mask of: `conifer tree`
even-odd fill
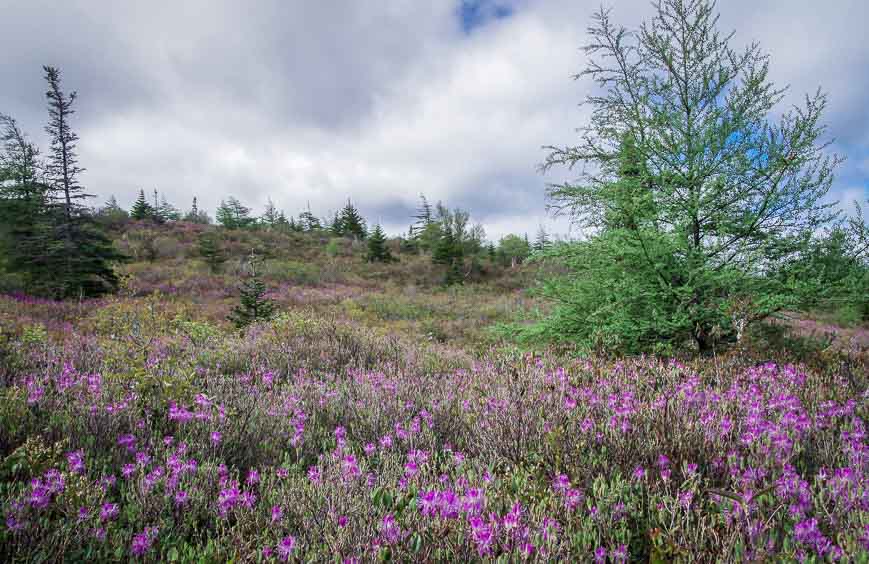
[[[211,223],[211,219],[205,211],[199,209],[197,199],[194,195],[191,208],[184,217],[185,221],[193,223],[207,225]]]
[[[133,205],[130,211],[130,217],[137,220],[144,220],[153,218],[154,214],[154,210],[147,201],[143,190],[140,190],[139,196]]]
[[[48,102],[49,122],[46,128],[50,141],[50,153],[46,169],[48,190],[52,207],[52,221],[53,241],[46,247],[45,258],[54,270],[53,276],[43,281],[47,291],[57,297],[86,296],[98,295],[114,290],[119,282],[110,263],[124,258],[113,246],[111,242],[95,223],[83,201],[90,197],[79,183],[78,175],[85,170],[79,166],[76,151],[78,136],[71,128],[70,120],[74,112],[75,92],[67,94],[62,90],[60,71],[47,65],[44,69],[48,88],[46,96]]]
[[[202,232],[198,239],[198,253],[208,265],[211,272],[215,273],[219,272],[222,266],[227,260],[226,256],[222,249],[216,233],[212,232]]]
[[[559,248],[559,255],[570,274],[547,279],[540,293],[557,305],[549,318],[527,330],[526,336],[570,339],[590,349],[601,343],[632,353],[690,341],[698,352],[711,352],[718,343],[738,338],[745,326],[799,305],[805,281],[778,275],[806,250],[806,243],[836,215],[826,197],[841,159],[830,151],[822,118],[828,98],[819,90],[791,109],[778,108],[787,91],[770,82],[770,59],[755,42],[739,48],[731,45],[733,33],[721,31],[713,0],[661,0],[654,3],[653,16],[634,32],[614,23],[605,9],[597,13],[589,32],[587,68],[578,75],[596,83],[586,98],[590,117],[573,146],[553,147],[542,168],[562,166],[584,170],[578,181],[549,186],[550,207],[566,214],[594,236]]]
[[[260,260],[252,250],[248,260],[248,275],[240,287],[240,304],[234,307],[228,319],[234,323],[236,327],[240,329],[257,322],[271,319],[275,313],[275,303],[265,297],[267,290],[265,285],[260,279],[258,269]]]
[[[394,258],[386,244],[386,237],[380,225],[376,224],[368,239],[368,249],[366,257],[367,261],[372,262],[392,262]]]
[[[346,206],[342,210],[340,216],[340,223],[341,235],[360,240],[364,240],[366,236],[365,220],[361,216],[358,211],[348,198]]]
[[[230,196],[226,201],[222,201],[217,211],[216,216],[217,222],[228,229],[241,229],[253,226],[256,220],[250,217],[250,209],[242,204],[234,197]]]
[[[542,225],[541,225],[538,230],[533,248],[534,251],[542,251],[548,248],[551,243],[548,234]]]
[[[32,144],[13,118],[0,114],[0,140],[4,144],[0,148],[0,253],[7,269],[22,276],[26,291],[34,293],[33,284],[51,275],[44,259],[44,248],[52,242],[47,205],[47,187],[41,180],[43,165],[39,157],[39,149]]]
[[[318,230],[322,228],[321,222],[311,211],[309,203],[307,209],[300,214],[298,223],[301,229],[305,231],[309,231]]]
[[[279,217],[282,212],[279,212],[270,197],[268,197],[266,206],[263,214],[260,219],[260,223],[267,229],[273,229],[277,227]]]
[[[341,220],[340,213],[336,211],[329,225],[329,230],[334,236],[338,237],[342,236],[344,232],[343,225]]]
[[[119,205],[114,195],[113,194],[99,211],[96,218],[102,223],[111,227],[115,227],[123,224],[129,217],[129,213]]]
[[[157,209],[156,214],[162,222],[177,221],[181,218],[181,213],[176,207],[167,201],[165,194],[161,194],[160,203]]]

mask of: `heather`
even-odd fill
[[[390,330],[398,314],[371,317],[378,293],[356,298],[368,308],[346,308],[346,298],[289,307],[275,319],[239,333],[181,296],[116,297],[78,304],[9,297],[0,299],[5,332],[2,348],[2,475],[4,560],[216,560],[279,561],[312,560],[568,560],[609,562],[647,560],[862,560],[867,556],[869,509],[865,358],[848,351],[791,362],[786,354],[748,349],[702,359],[581,357],[551,350],[521,351],[501,342],[423,339],[424,326]],[[429,290],[402,298],[433,323],[439,295]],[[498,302],[499,293],[479,288],[475,296],[452,295],[453,301]],[[402,299],[384,287],[380,299]]]

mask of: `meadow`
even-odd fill
[[[0,561],[58,561],[499,561],[663,562],[670,561],[869,561],[869,442],[867,438],[867,344],[855,339],[843,346],[789,333],[787,326],[759,327],[740,345],[705,357],[582,356],[567,348],[516,346],[497,327],[533,318],[546,306],[525,292],[537,267],[485,269],[463,286],[442,288],[429,259],[401,254],[397,264],[364,264],[357,244],[302,234],[232,231],[223,234],[232,258],[220,273],[211,273],[192,248],[202,226],[182,223],[156,228],[134,223],[116,241],[135,260],[125,266],[122,292],[96,300],[58,302],[13,295],[0,296],[0,494],[4,522],[0,535]],[[238,332],[227,321],[243,255],[253,246],[269,251],[263,276],[281,313],[273,320]]]

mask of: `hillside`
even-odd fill
[[[5,383],[0,404],[0,451],[6,527],[0,535],[2,559],[125,560],[128,556],[190,561],[324,559],[469,560],[494,557],[535,560],[671,560],[715,553],[741,559],[798,558],[810,551],[824,555],[856,554],[866,541],[866,359],[768,333],[725,355],[696,360],[576,358],[563,351],[522,352],[500,339],[493,325],[527,319],[538,305],[521,290],[534,276],[528,269],[483,269],[477,281],[444,289],[429,258],[399,253],[398,263],[371,266],[359,244],[316,237],[258,232],[219,232],[229,257],[220,274],[212,274],[195,250],[202,226],[180,223],[164,226],[135,224],[116,233],[117,244],[135,260],[124,266],[123,291],[117,296],[79,302],[57,302],[21,297],[0,297],[0,375]],[[240,265],[252,247],[267,256],[263,276],[280,312],[276,320],[239,332],[224,319],[237,298]]]

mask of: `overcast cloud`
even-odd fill
[[[406,230],[420,195],[469,209],[493,240],[507,232],[534,233],[540,224],[564,233],[566,225],[546,217],[544,187],[559,176],[541,176],[536,169],[545,156],[542,145],[571,143],[586,111],[577,106],[589,84],[569,79],[583,68],[586,29],[599,0],[516,0],[512,1],[390,0],[367,2],[324,0],[199,0],[170,1],[0,0],[3,28],[0,37],[0,112],[11,114],[41,143],[44,115],[42,64],[61,67],[66,89],[79,91],[80,100],[74,126],[80,134],[80,160],[88,170],[82,182],[103,201],[112,193],[127,206],[141,189],[163,191],[174,204],[186,209],[195,194],[211,214],[221,199],[233,194],[260,213],[267,197],[293,215],[309,204],[316,215],[326,216],[351,197],[370,221],[383,223],[391,234]],[[821,86],[831,95],[827,119],[836,150],[849,158],[837,176],[833,197],[845,200],[866,199],[869,188],[869,45],[863,40],[869,9],[866,0],[729,0],[719,2],[723,26],[737,30],[737,42],[759,41],[771,55],[773,80],[791,86],[790,103]],[[633,27],[652,11],[647,0],[614,1],[614,20]]]

